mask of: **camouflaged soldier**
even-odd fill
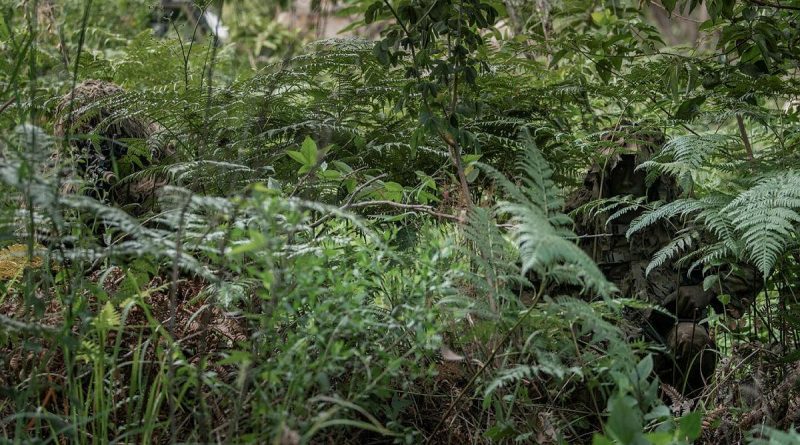
[[[721,310],[715,291],[703,291],[703,275],[697,272],[689,276],[671,261],[646,273],[647,268],[656,252],[670,242],[680,227],[670,221],[660,221],[626,238],[631,222],[643,212],[642,207],[619,215],[609,222],[610,213],[591,216],[581,213],[576,219],[576,233],[582,237],[579,244],[597,263],[608,279],[618,287],[621,297],[634,298],[659,306],[664,310],[632,310],[627,316],[637,330],[631,336],[643,336],[664,345],[671,354],[656,357],[656,369],[662,380],[687,392],[701,388],[713,372],[717,360],[713,341],[706,326],[700,324],[710,306]],[[593,164],[586,176],[582,187],[573,194],[567,202],[565,210],[569,213],[594,200],[628,196],[645,204],[657,201],[668,202],[677,198],[680,191],[674,178],[664,175],[647,184],[645,171],[636,167],[651,158],[664,142],[664,133],[625,123],[611,130],[603,138],[609,157],[604,165]],[[732,296],[731,314],[741,316],[746,302],[753,295],[755,279],[753,269],[744,267],[738,275],[728,273],[719,290]]]
[[[74,174],[87,184],[84,193],[99,200],[114,203],[133,214],[141,214],[154,205],[155,192],[166,183],[165,177],[143,177],[133,181],[121,181],[125,177],[142,170],[156,161],[172,155],[174,150],[164,142],[165,131],[161,125],[139,116],[126,114],[123,99],[124,89],[110,82],[95,80],[87,80],[77,85],[74,90],[64,95],[56,107],[55,135],[62,137],[69,136],[68,151],[57,154],[56,165],[61,164],[60,159],[66,157],[74,162]],[[63,192],[76,192],[68,187]]]

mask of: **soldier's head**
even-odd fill
[[[644,196],[647,191],[645,171],[635,168],[638,166],[636,154],[620,154],[616,163],[608,172],[606,180],[608,185],[607,188],[609,196],[622,195]]]
[[[644,196],[648,194],[648,187],[645,170],[638,167],[644,162],[651,159],[654,154],[664,143],[664,135],[660,131],[644,128],[638,125],[624,122],[605,133],[602,139],[608,144],[604,151],[609,157],[605,169],[605,196],[631,195],[638,196]]]

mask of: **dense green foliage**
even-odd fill
[[[352,0],[340,6],[356,27],[379,26],[379,38],[313,40],[276,19],[292,2],[196,2],[220,11],[231,36],[226,42],[177,20],[163,39],[152,34],[150,0],[0,0],[0,443],[549,443],[800,443],[794,424],[800,421],[800,306],[795,291],[800,269],[800,113],[800,3],[752,0],[663,1],[657,4],[617,1]],[[628,336],[626,311],[646,304],[615,297],[616,289],[582,248],[563,203],[592,164],[604,165],[619,147],[608,135],[622,121],[666,135],[666,145],[642,167],[650,179],[671,174],[680,186],[681,196],[672,202],[645,202],[632,196],[601,199],[577,211],[616,215],[644,209],[627,231],[629,237],[656,224],[681,223],[671,242],[654,255],[648,272],[670,260],[699,271],[723,307],[732,303],[719,284],[741,264],[755,265],[760,292],[739,321],[709,311],[706,318],[722,358],[709,388],[690,397],[662,385],[654,371],[653,355],[665,347]],[[99,185],[78,174],[83,162],[69,147],[106,144],[125,144],[127,151],[110,160],[114,181]],[[126,91],[75,106],[75,88],[88,79],[111,81]],[[152,199],[135,203],[107,200],[93,188],[113,192],[150,183]],[[667,45],[665,24],[696,31],[699,40]],[[127,138],[119,129],[139,119],[157,129],[147,138]],[[93,131],[75,131],[69,109],[77,116],[103,115]]]

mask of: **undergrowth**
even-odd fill
[[[0,74],[0,427],[3,443],[589,443],[597,444],[800,443],[794,424],[800,419],[797,282],[800,175],[796,167],[798,117],[773,104],[797,95],[796,67],[748,78],[760,65],[665,51],[657,30],[634,8],[567,2],[555,5],[416,2],[397,11],[390,2],[353,2],[348,8],[386,26],[380,40],[332,39],[309,43],[277,25],[261,32],[258,22],[274,12],[265,7],[221,5],[224,13],[260,12],[233,26],[234,44],[176,26],[165,40],[152,36],[147,2],[23,1],[2,2]],[[718,288],[738,263],[757,267],[759,289],[742,320],[706,314],[721,360],[705,390],[690,397],[657,380],[653,358],[665,348],[631,335],[629,311],[643,303],[616,298],[617,290],[579,245],[572,218],[611,212],[616,217],[643,210],[628,228],[629,237],[655,224],[680,223],[681,230],[653,257],[648,272],[670,261],[704,272],[704,290]],[[671,202],[607,196],[565,215],[564,197],[581,186],[586,167],[612,162],[618,148],[609,129],[632,119],[641,130],[667,135],[665,147],[641,167],[653,181],[661,174],[674,177],[683,194]],[[782,26],[789,16],[783,8],[751,17],[747,4],[737,3],[737,14]],[[114,92],[80,104],[75,95],[91,78]],[[779,42],[763,52],[769,63],[791,65],[790,48]],[[88,174],[108,146],[125,149],[102,159],[108,176]],[[707,27],[744,32],[736,18],[721,18]],[[121,202],[129,190],[145,191],[148,198]],[[531,23],[521,23],[516,13],[533,8]],[[494,27],[498,13],[516,35]],[[124,3],[131,13],[111,13]],[[720,290],[719,304],[733,304]]]

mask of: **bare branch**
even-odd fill
[[[1,114],[14,103],[15,99],[13,97],[1,105],[0,106],[0,114]]]
[[[377,200],[373,201],[365,201],[352,204],[350,208],[356,208],[378,206],[384,206],[413,211],[425,213],[441,218],[459,222],[463,222],[462,218],[456,215],[442,213],[435,210],[432,206],[416,204],[406,204],[385,200]]]

